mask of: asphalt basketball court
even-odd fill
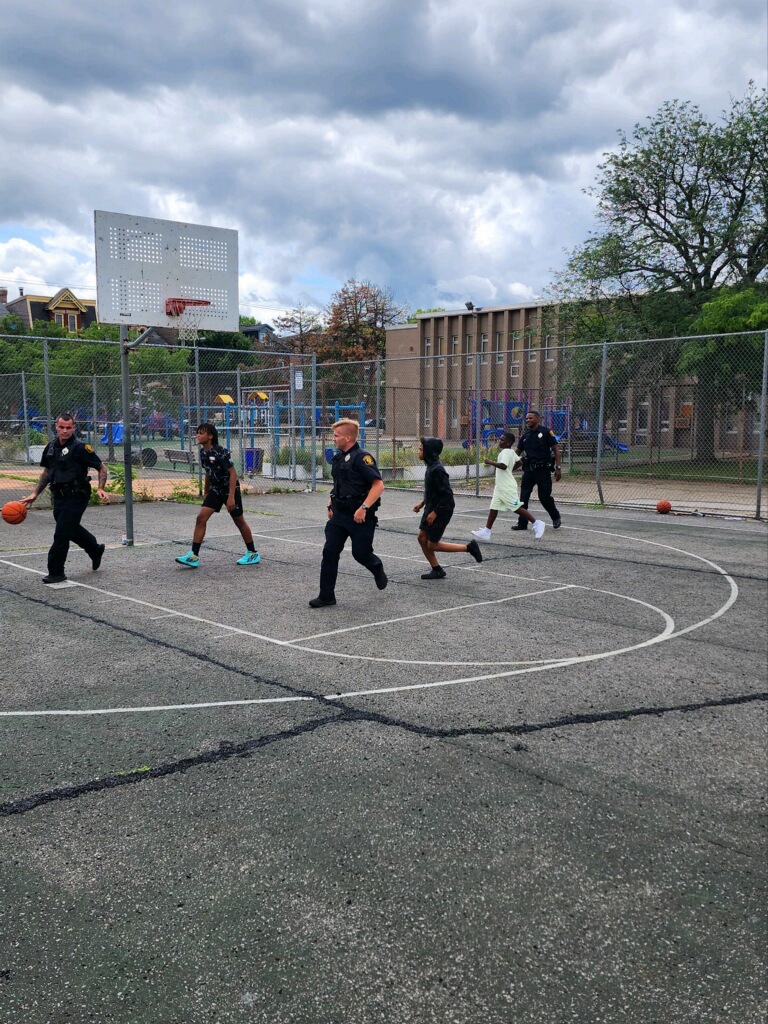
[[[311,611],[306,602],[317,594],[326,495],[295,493],[247,497],[245,512],[263,559],[257,568],[239,568],[242,541],[226,514],[212,517],[198,570],[183,570],[173,559],[189,547],[196,506],[162,503],[134,506],[137,547],[122,547],[123,507],[89,508],[83,523],[109,546],[98,574],[77,548],[67,562],[68,585],[41,585],[53,524],[50,512],[33,509],[21,527],[0,526],[0,587],[5,655],[0,722],[4,963],[0,967],[0,1022],[257,1022],[304,1024],[579,1022],[756,1024],[764,1019],[765,854],[766,534],[765,524],[563,508],[563,528],[542,538],[510,533],[511,518],[500,515],[480,566],[465,554],[446,555],[447,580],[423,583],[414,494],[387,491],[376,542],[391,581],[384,593],[344,551],[335,607]],[[487,500],[461,496],[446,539],[463,540],[486,519]]]

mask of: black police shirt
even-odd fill
[[[332,461],[332,472],[334,483],[334,493],[339,497],[355,497],[364,498],[375,481],[382,479],[374,457],[356,443],[344,453],[340,451],[335,454]]]
[[[554,432],[540,422],[536,428],[526,428],[520,439],[519,448],[523,450],[528,464],[541,463],[549,464],[552,458],[551,451],[558,442]]]
[[[98,470],[103,463],[92,446],[73,437],[62,445],[58,438],[48,444],[42,454],[40,466],[48,470],[51,485],[84,484],[88,477],[88,469],[92,468]]]

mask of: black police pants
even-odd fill
[[[320,578],[320,597],[325,600],[334,599],[339,560],[347,538],[351,538],[351,548],[354,559],[374,574],[384,566],[381,560],[374,552],[372,547],[377,520],[376,516],[369,511],[364,522],[359,524],[354,521],[353,512],[335,512],[327,522],[325,528],[325,544],[323,549]]]
[[[81,547],[91,558],[96,554],[100,546],[96,538],[79,523],[88,505],[88,497],[79,496],[66,498],[54,498],[54,506],[53,513],[56,525],[53,541],[48,553],[48,572],[53,575],[63,575],[65,563],[71,541]]]
[[[524,468],[522,476],[520,494],[521,500],[526,510],[534,487],[537,488],[539,500],[554,522],[561,518],[552,495],[552,477],[550,471],[546,466],[541,468]],[[519,523],[524,524],[525,520],[521,519]]]

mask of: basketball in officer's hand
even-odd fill
[[[5,522],[11,524],[19,524],[23,522],[27,514],[27,509],[25,504],[20,501],[13,500],[6,503],[2,508],[0,513]]]
[[[671,502],[665,499],[662,499],[657,504],[657,512],[661,514],[667,514],[671,511],[672,507]]]

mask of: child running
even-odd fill
[[[445,579],[446,573],[435,556],[435,551],[456,552],[468,552],[479,564],[483,557],[476,539],[466,544],[447,543],[441,540],[454,512],[455,503],[447,471],[438,458],[443,448],[443,440],[432,437],[422,437],[417,452],[426,465],[424,499],[412,509],[415,513],[424,510],[420,523],[418,541],[431,567],[430,571],[420,577],[425,580]]]
[[[490,540],[492,528],[499,511],[507,510],[517,512],[518,516],[533,524],[533,531],[536,539],[540,539],[545,530],[545,523],[534,518],[523,505],[519,496],[517,481],[513,474],[517,465],[521,462],[521,458],[513,449],[515,434],[510,431],[504,431],[499,446],[498,460],[484,459],[485,465],[495,467],[495,484],[485,528],[471,531],[474,536],[482,540]]]
[[[238,565],[257,565],[261,558],[255,548],[250,528],[244,519],[239,481],[229,451],[218,443],[218,431],[212,423],[203,423],[196,428],[197,443],[200,447],[200,458],[205,474],[203,503],[196,519],[191,550],[184,555],[176,557],[176,562],[192,570],[199,566],[199,553],[206,531],[208,519],[225,505],[246,544],[246,553],[236,561]]]

